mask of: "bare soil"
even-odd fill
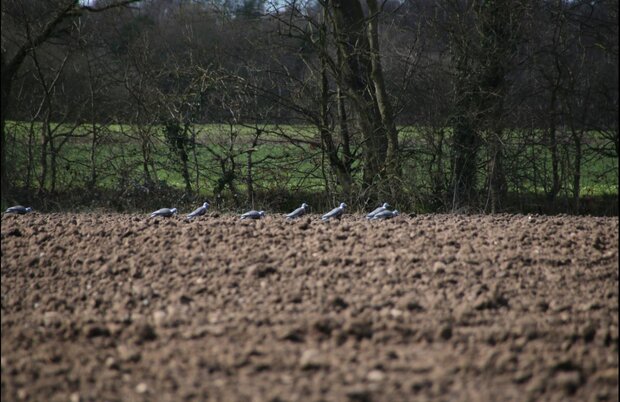
[[[213,214],[188,222],[181,217],[148,219],[143,215],[95,214],[31,214],[23,216],[2,215],[1,242],[1,401],[31,400],[36,401],[402,401],[410,400],[465,401],[618,401],[618,218],[505,215],[477,216],[443,215],[401,216],[387,222],[368,222],[360,215],[348,215],[339,222],[321,222],[316,215],[292,222],[274,216],[258,221],[239,221],[236,217]]]

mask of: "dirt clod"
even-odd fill
[[[309,349],[304,351],[299,360],[299,364],[302,370],[317,370],[329,366],[325,358],[318,350],[314,349]]]

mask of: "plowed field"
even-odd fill
[[[1,296],[1,401],[403,401],[420,400],[459,401],[618,401],[618,218],[504,215],[477,216],[443,215],[401,216],[386,222],[368,222],[360,215],[347,215],[340,221],[324,223],[315,214],[290,223],[274,215],[259,221],[240,221],[234,216],[210,215],[188,222],[181,217],[148,219],[143,215],[34,213],[22,216],[2,215]]]

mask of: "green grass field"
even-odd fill
[[[312,127],[277,125],[259,126],[261,133],[253,147],[258,127],[222,124],[192,125],[194,146],[187,146],[190,183],[195,193],[211,196],[224,185],[224,192],[231,192],[226,180],[234,172],[233,187],[238,194],[245,195],[248,181],[248,157],[251,149],[253,188],[258,192],[325,193],[328,183],[333,183],[327,164],[319,148],[309,143],[317,140],[316,131]],[[58,153],[56,190],[85,189],[91,178],[93,164],[96,172],[96,187],[103,190],[118,191],[144,183],[147,170],[152,181],[169,188],[184,189],[185,185],[178,156],[165,140],[164,130],[162,126],[142,127],[114,125],[104,126],[74,125],[52,125],[56,135],[55,146],[62,144]],[[443,158],[439,164],[428,150],[437,145],[439,135],[427,129],[403,127],[400,135],[403,152],[403,182],[415,194],[432,193],[434,175],[449,172],[449,143],[445,138],[442,147]],[[548,189],[551,173],[551,160],[549,152],[544,145],[520,145],[518,135],[505,139],[505,165],[510,193],[525,193],[544,194]],[[10,171],[20,173],[12,175],[13,186],[39,188],[41,171],[41,123],[7,122],[7,155]],[[618,195],[618,157],[601,157],[586,145],[581,168],[581,197]],[[572,185],[572,152],[569,144],[564,144],[560,149],[563,195],[570,197]],[[480,151],[480,185],[484,187],[485,155]],[[586,143],[595,144],[602,140],[594,133],[589,133]],[[96,150],[91,161],[93,130],[97,132]],[[50,188],[52,178],[48,173],[45,187]],[[355,176],[360,180],[361,172],[356,169]],[[449,130],[445,130],[443,136],[449,138]]]
[[[187,146],[188,167],[193,187],[199,191],[208,193],[213,191],[224,174],[223,168],[235,171],[237,184],[242,192],[247,176],[248,150],[252,149],[254,186],[295,189],[300,188],[320,190],[324,183],[319,167],[321,159],[320,151],[305,144],[291,145],[272,132],[283,128],[269,127],[263,129],[267,131],[260,136],[257,147],[251,147],[255,131],[247,127],[212,124],[196,128],[195,147]],[[143,182],[145,174],[145,161],[152,180],[173,187],[184,188],[185,184],[180,170],[181,162],[166,141],[161,127],[156,127],[150,132],[126,126],[112,125],[100,130],[93,161],[97,172],[97,186],[112,189],[130,182]],[[91,170],[92,126],[81,126],[76,128],[68,127],[63,131],[72,130],[75,137],[66,141],[59,153],[57,187],[82,187],[89,181]],[[36,162],[31,166],[30,173],[33,182],[41,173],[40,155],[41,151],[40,125],[31,126],[27,123],[9,122],[7,126],[9,141],[8,157],[12,162],[12,171],[28,172],[29,147]],[[310,139],[311,130],[296,127],[288,131],[300,140]],[[22,175],[14,179],[17,186],[25,186],[27,178]],[[64,138],[60,137],[55,142],[60,143]]]

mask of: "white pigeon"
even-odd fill
[[[391,207],[388,203],[384,203],[382,206],[377,208],[371,212],[367,215],[367,219],[369,219],[373,218],[376,214],[386,211]]]
[[[11,207],[10,207],[4,212],[8,213],[19,214],[24,214],[28,213],[32,211],[32,208],[30,207],[26,207],[19,205]]]
[[[287,220],[288,219],[294,219],[300,217],[306,213],[309,206],[305,203],[302,203],[301,207],[300,207],[296,209],[292,212],[286,215]]]
[[[195,217],[205,215],[209,207],[210,206],[208,202],[204,202],[202,206],[198,208],[189,214],[187,216],[188,219],[191,219]]]
[[[165,217],[170,217],[176,214],[178,209],[174,208],[163,208],[158,210],[151,213],[150,217],[154,217],[158,216]]]
[[[381,220],[390,219],[394,217],[399,215],[399,214],[398,210],[390,211],[389,210],[385,210],[376,214],[371,218],[369,219],[374,220]]]
[[[345,207],[346,209],[346,205],[344,202],[339,205],[339,207],[335,208],[329,212],[322,216],[321,220],[326,221],[335,218],[340,219],[344,212]]]
[[[260,219],[265,216],[265,212],[264,211],[260,211],[252,210],[241,215],[240,219],[242,220],[247,219]]]

